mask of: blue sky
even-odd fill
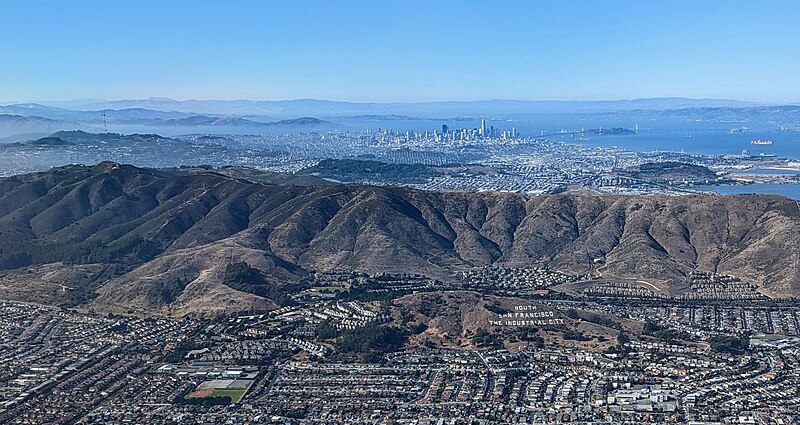
[[[503,99],[615,99],[676,96],[702,98],[729,98],[770,102],[800,102],[800,28],[800,1],[652,1],[386,1],[235,1],[3,0],[0,4],[0,101],[40,101],[82,98],[142,98],[152,96],[211,99],[278,99],[311,98],[358,101],[414,101]]]

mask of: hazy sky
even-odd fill
[[[505,99],[613,99],[669,96],[727,98],[773,102],[800,102],[800,1],[703,1],[564,1],[346,1],[168,1],[69,1],[1,0],[0,9],[0,101],[59,100],[77,98],[138,98],[157,96],[177,98],[268,99],[313,98],[360,101],[404,101]]]

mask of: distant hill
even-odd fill
[[[312,117],[301,117],[301,118],[282,120],[274,122],[266,123],[267,125],[286,126],[306,126],[326,124],[331,124],[331,122]]]
[[[655,182],[682,181],[703,181],[707,180],[712,181],[716,180],[718,176],[713,170],[701,165],[696,165],[678,162],[659,162],[657,163],[647,163],[621,171],[620,174],[625,175],[639,179]]]
[[[31,141],[28,142],[28,144],[40,146],[69,146],[77,144],[67,140],[62,139],[58,137],[49,136]]]
[[[87,127],[73,122],[51,119],[33,116],[27,116],[4,114],[0,114],[0,138],[4,138],[24,134],[32,134],[51,133],[61,130],[87,129]]]
[[[46,146],[70,145],[79,144],[116,143],[124,143],[144,141],[161,141],[170,139],[154,134],[130,134],[108,133],[93,133],[80,130],[66,130],[56,132],[47,137],[31,141],[30,144]]]
[[[399,121],[414,120],[420,120],[425,118],[403,115],[391,114],[393,115],[359,115],[343,117],[348,119],[370,121],[391,121],[395,120]]]
[[[541,196],[490,193],[434,192],[392,187],[352,186],[295,186],[252,183],[210,171],[185,174],[145,169],[105,162],[92,167],[68,166],[45,172],[0,179],[0,267],[5,270],[0,296],[36,301],[47,283],[23,271],[30,265],[50,264],[53,274],[92,264],[114,266],[103,278],[87,278],[83,287],[98,294],[86,307],[95,310],[165,315],[214,314],[275,306],[269,299],[235,290],[220,280],[232,257],[262,271],[266,284],[280,287],[302,279],[307,272],[346,269],[365,272],[414,272],[447,281],[456,280],[460,269],[493,264],[520,267],[542,265],[568,272],[587,272],[593,268],[593,259],[605,259],[604,278],[631,278],[682,285],[692,269],[737,275],[771,296],[797,296],[800,291],[800,245],[800,212],[797,202],[779,196],[753,195],[664,197],[582,196],[557,195]]]
[[[335,183],[324,179],[309,175],[279,173],[247,167],[237,166],[226,166],[213,169],[213,172],[233,178],[271,185],[308,186],[325,186],[334,185]],[[185,166],[178,169],[174,169],[166,170],[171,172],[189,175],[206,173],[210,169],[203,167],[191,167]]]
[[[200,115],[194,115],[189,117],[176,119],[172,119],[159,122],[158,125],[171,126],[239,126],[258,126],[260,123],[241,118],[234,118],[216,117]]]
[[[351,182],[368,181],[372,182],[417,183],[422,183],[431,177],[441,174],[430,167],[419,164],[391,164],[377,161],[352,159],[326,159],[313,166],[300,170],[298,174],[312,175],[344,182]]]

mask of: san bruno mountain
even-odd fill
[[[536,196],[502,193],[434,192],[404,188],[351,185],[296,185],[258,183],[208,170],[193,173],[148,169],[105,162],[92,166],[63,166],[49,171],[0,179],[0,298],[55,303],[67,301],[93,311],[179,316],[274,308],[281,289],[290,287],[312,272],[338,270],[399,273],[412,271],[446,282],[458,281],[463,270],[491,265],[518,267],[544,266],[569,273],[596,273],[601,262],[603,278],[639,279],[669,285],[682,285],[692,270],[731,274],[757,285],[760,291],[772,297],[793,297],[800,291],[800,210],[796,201],[769,195],[646,197],[553,195]],[[231,264],[245,263],[259,272],[262,290],[252,292],[230,283]]]

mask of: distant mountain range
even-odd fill
[[[119,132],[160,132],[165,129],[184,129],[188,132],[196,131],[200,132],[218,127],[231,128],[245,128],[255,132],[259,129],[270,130],[278,130],[284,127],[303,130],[324,129],[333,129],[338,127],[335,123],[308,116],[296,118],[276,120],[265,117],[246,118],[229,115],[221,116],[137,108],[90,110],[74,110],[29,103],[0,106],[0,139],[18,135],[43,135],[62,130],[101,130],[105,128]]]
[[[745,101],[718,99],[658,98],[606,101],[567,101],[549,100],[539,101],[517,100],[449,101],[438,102],[392,103],[349,102],[309,99],[283,100],[175,100],[167,98],[149,98],[110,101],[98,100],[74,101],[59,104],[71,108],[94,110],[111,109],[144,108],[161,111],[175,111],[189,113],[237,115],[262,115],[274,117],[284,117],[310,115],[336,117],[366,115],[410,115],[428,118],[433,117],[468,115],[475,116],[505,114],[577,113],[609,112],[629,110],[658,110],[709,107],[750,107],[764,105]]]
[[[121,123],[141,123],[142,121],[179,119],[191,116],[190,114],[180,112],[164,111],[140,108],[130,108],[122,110],[107,109],[103,110],[79,110],[48,106],[34,103],[0,105],[0,112],[25,116],[35,116],[53,119],[90,123],[103,123],[104,117],[108,122]]]
[[[157,125],[166,126],[185,126],[189,127],[198,126],[234,126],[257,127],[301,126],[318,126],[320,125],[333,124],[330,122],[311,117],[303,117],[299,118],[282,120],[273,122],[260,122],[238,117],[217,117],[202,115],[193,115],[188,117],[160,121]]]
[[[693,269],[731,274],[757,285],[764,293],[781,298],[800,294],[800,273],[796,261],[800,253],[800,213],[797,202],[778,196],[752,195],[664,197],[588,196],[444,192],[352,185],[307,186],[256,184],[210,170],[189,175],[104,162],[95,166],[65,166],[46,172],[0,179],[0,262],[4,278],[0,285],[0,298],[39,301],[48,293],[56,304],[71,296],[78,303],[96,290],[97,297],[87,305],[94,310],[166,315],[211,314],[264,308],[274,305],[269,299],[231,289],[221,280],[230,258],[239,259],[262,271],[268,283],[278,288],[316,271],[343,269],[374,273],[415,271],[444,281],[458,279],[460,270],[490,265],[521,267],[541,265],[568,272],[589,272],[596,258],[605,261],[604,278],[631,278],[682,286]],[[52,282],[35,276],[38,270],[62,271],[65,278]],[[60,292],[63,284],[83,290]]]
[[[31,137],[40,136],[62,130],[76,130],[87,129],[89,127],[73,122],[36,116],[25,116],[0,113],[0,138],[6,138],[19,135],[27,135]]]
[[[5,118],[0,124],[0,138],[27,133],[48,134],[58,130],[79,129],[107,129],[118,132],[146,132],[178,134],[189,132],[276,132],[282,127],[290,127],[294,130],[333,130],[347,125],[348,121],[392,121],[437,119],[446,122],[484,118],[503,119],[531,116],[574,115],[590,115],[611,120],[661,120],[693,122],[708,121],[730,124],[753,122],[775,123],[792,125],[800,123],[800,105],[766,105],[734,100],[714,99],[660,98],[610,101],[535,101],[503,100],[409,103],[369,103],[343,102],[307,99],[279,101],[232,100],[175,100],[163,98],[106,101],[90,100],[57,103],[49,105],[26,103],[0,106],[0,114],[29,118],[29,120]]]

